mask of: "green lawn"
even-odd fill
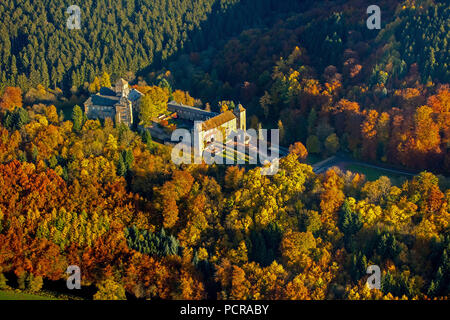
[[[55,300],[57,299],[49,296],[45,296],[30,294],[28,293],[18,292],[11,290],[0,290],[0,300]]]
[[[365,175],[367,180],[372,181],[374,181],[378,179],[382,176],[386,176],[390,178],[392,180],[403,180],[408,176],[393,173],[389,171],[385,171],[385,170],[368,167],[356,164],[350,164],[345,167],[345,169],[354,172],[360,173]]]
[[[56,108],[57,106],[58,113],[61,109],[63,111],[65,120],[70,120],[72,116],[72,112],[73,108],[75,105],[79,105],[82,109],[84,111],[83,103],[86,101],[87,97],[81,96],[82,97],[73,98],[67,101],[63,102],[59,102],[55,103]]]

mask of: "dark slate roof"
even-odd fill
[[[169,111],[176,111],[176,109],[190,111],[194,111],[200,114],[206,115],[210,117],[214,117],[218,115],[218,113],[208,111],[191,106],[186,105],[178,103],[175,101],[171,101],[168,103],[168,107]]]
[[[133,102],[137,101],[139,98],[143,96],[143,94],[137,90],[136,89],[132,89],[129,94],[128,97],[129,100]]]
[[[107,87],[101,87],[99,93],[100,95],[107,96],[116,96],[116,93],[111,89]]]
[[[119,102],[119,97],[107,96],[96,94],[98,95],[92,95],[91,97],[93,105],[104,106],[113,106],[117,103]]]

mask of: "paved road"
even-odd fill
[[[348,157],[338,156],[334,156],[324,160],[313,165],[313,169],[315,173],[320,173],[324,172],[333,166],[344,167],[351,164],[356,165],[362,166],[375,169],[382,171],[389,172],[395,174],[407,176],[414,176],[417,174],[415,173],[399,169],[391,168],[372,164],[355,160]]]
[[[374,169],[399,175],[408,176],[412,177],[416,175],[417,173],[412,172],[399,169],[381,166],[364,162],[359,161],[351,158],[344,155],[336,155],[316,163],[312,165],[314,172],[318,174],[325,172],[330,168],[334,166],[337,166],[343,169],[349,165],[356,165]],[[227,145],[223,145],[216,142],[212,144],[218,149],[215,150],[225,152],[226,149],[230,149],[234,154],[234,149],[240,143],[235,143],[234,148]],[[289,150],[285,147],[273,145],[272,148],[276,149],[278,148],[280,158],[286,157],[289,153]],[[247,145],[246,147],[251,149],[254,152],[260,156],[259,151],[256,147]],[[258,159],[254,159],[248,154],[246,155],[252,160],[256,161]],[[246,156],[241,154],[240,156]]]

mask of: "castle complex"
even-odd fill
[[[197,136],[198,141],[203,141],[200,152],[202,152],[207,144],[215,141],[226,142],[222,141],[233,132],[239,129],[245,131],[246,129],[246,111],[241,104],[237,105],[233,110],[229,110],[219,114],[194,107],[181,104],[172,101],[167,104],[167,109],[171,114],[176,114],[176,118],[188,121],[191,125],[191,129]],[[115,119],[116,123],[124,123],[130,126],[133,124],[133,114],[139,111],[139,102],[143,94],[135,89],[130,89],[128,82],[123,79],[119,79],[113,88],[102,87],[98,93],[91,95],[84,104],[85,113],[90,118],[104,119],[108,117],[112,119]]]

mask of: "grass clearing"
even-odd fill
[[[345,166],[345,169],[354,172],[360,173],[365,175],[367,180],[370,181],[374,181],[378,179],[382,176],[386,176],[392,180],[390,181],[402,181],[410,177],[408,176],[394,173],[386,170],[355,164],[350,164]]]
[[[10,290],[0,290],[0,300],[57,300],[56,298],[48,296],[34,294],[26,293],[18,291]]]
[[[83,103],[86,101],[87,97],[83,96],[77,98],[73,97],[72,98],[68,100],[63,102],[59,101],[55,103],[55,105],[58,111],[62,110],[64,115],[64,119],[66,120],[70,120],[72,116],[73,107],[78,104],[82,109],[84,111]]]

